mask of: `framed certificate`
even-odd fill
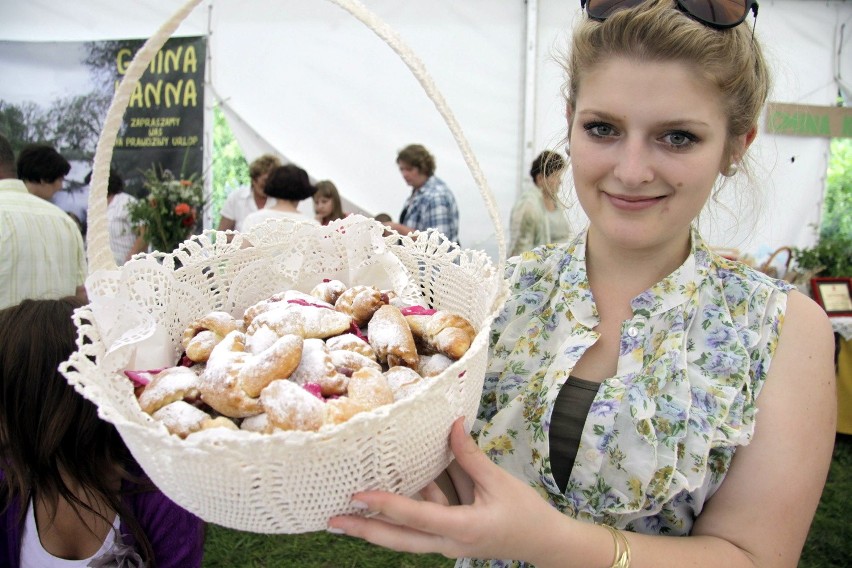
[[[852,316],[852,279],[846,278],[817,277],[811,280],[812,290],[814,300],[820,304],[829,316]]]

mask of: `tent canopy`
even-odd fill
[[[316,179],[332,179],[353,208],[369,213],[387,212],[397,219],[408,190],[394,164],[397,150],[410,143],[422,143],[437,157],[437,174],[454,190],[461,210],[461,241],[464,247],[485,249],[496,256],[495,231],[459,149],[434,106],[397,56],[363,25],[330,2],[295,0],[218,0],[203,3],[181,25],[176,35],[208,35],[208,108],[220,104],[249,160],[270,149],[305,168]],[[508,215],[516,195],[528,182],[529,160],[544,148],[564,149],[565,126],[560,54],[564,53],[575,18],[582,17],[579,3],[553,0],[508,0],[428,1],[364,0],[366,6],[391,25],[422,59],[458,119],[486,175],[499,206],[504,231],[508,231]],[[761,130],[753,149],[756,178],[749,184],[735,184],[721,193],[722,207],[702,218],[702,230],[710,244],[755,252],[772,250],[782,245],[806,246],[814,241],[821,206],[829,148],[829,139],[771,135]],[[817,105],[835,105],[839,92],[849,93],[842,78],[852,76],[852,59],[842,33],[852,17],[852,7],[846,0],[762,0],[755,33],[764,44],[776,79],[771,101]],[[0,41],[55,42],[150,37],[177,7],[173,0],[141,0],[119,3],[106,0],[79,0],[73,3],[0,0]],[[50,90],[51,82],[30,80],[39,70],[15,68],[14,56],[0,50],[0,68],[7,79],[0,88],[0,97],[21,96],[27,90]],[[754,215],[740,216],[743,201],[755,203]],[[578,229],[584,221],[576,204],[571,214]]]

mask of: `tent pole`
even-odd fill
[[[526,180],[524,173],[535,156],[535,117],[537,56],[538,0],[525,0],[526,6],[525,60],[524,71],[525,75],[523,95],[523,133],[522,162],[519,166],[519,180]],[[516,191],[519,195],[524,184],[518,183]]]

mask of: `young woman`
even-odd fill
[[[768,91],[768,70],[750,26],[740,25],[755,2],[660,0],[611,2],[583,1],[588,15],[577,27],[567,68],[567,117],[573,179],[579,202],[591,220],[587,229],[569,244],[541,248],[513,259],[506,268],[511,295],[492,332],[491,354],[474,442],[457,422],[449,437],[456,459],[449,470],[463,506],[451,506],[433,483],[423,491],[424,502],[376,491],[356,494],[353,502],[371,515],[332,518],[328,528],[400,550],[460,556],[459,566],[615,567],[795,567],[820,496],[831,457],[836,418],[831,327],[822,309],[790,286],[714,254],[696,231],[695,221],[720,178],[741,169]],[[739,7],[733,17],[724,9]]]
[[[334,183],[328,180],[324,180],[315,183],[316,191],[313,196],[316,219],[320,224],[325,225],[332,221],[344,218],[346,214],[343,210],[340,195]]]
[[[71,318],[74,308],[82,304],[76,297],[57,300],[28,300],[0,311],[0,535],[0,567],[68,568],[85,566],[134,568],[201,567],[205,529],[201,520],[173,503],[147,481],[114,427],[98,417],[96,407],[74,390],[56,368],[75,351],[76,329]]]
[[[559,154],[546,150],[536,157],[531,164],[530,175],[535,186],[525,190],[514,204],[510,219],[510,237],[509,256],[515,256],[544,244],[566,242],[571,235],[571,228],[564,207],[560,202],[558,194],[565,166],[565,162]]]

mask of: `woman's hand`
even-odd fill
[[[551,514],[563,517],[531,488],[490,461],[464,429],[463,420],[459,419],[453,425],[450,436],[450,444],[459,468],[471,477],[469,483],[473,501],[469,504],[449,507],[446,497],[434,483],[423,489],[420,501],[389,493],[372,491],[353,495],[353,504],[364,508],[371,516],[339,516],[329,520],[329,530],[362,538],[372,543],[399,551],[418,553],[436,552],[448,557],[508,558],[530,560],[537,549],[536,528],[552,520]],[[451,476],[458,486],[462,477],[456,472]],[[460,495],[467,493],[466,488],[458,487]],[[462,495],[462,502],[469,501]]]

